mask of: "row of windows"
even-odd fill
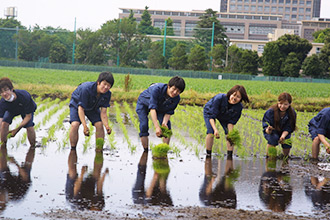
[[[261,3],[266,4],[264,3],[278,4],[295,5],[305,5],[310,6],[312,5],[312,1],[310,0],[277,0],[231,0],[230,3],[239,3],[243,2],[248,3]]]
[[[281,7],[271,6],[273,7],[267,6],[260,6],[238,5],[230,5],[230,11],[234,12],[237,11],[243,11],[241,10],[248,11],[256,11],[256,9],[259,11],[263,11],[267,12],[271,11],[274,12],[279,11],[277,12],[282,12],[284,11],[284,7],[279,6]],[[291,12],[289,11],[296,12],[299,10],[299,13],[309,13],[311,12],[311,8],[305,8],[289,7],[285,7],[285,12]]]

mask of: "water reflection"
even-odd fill
[[[170,168],[168,163],[168,159],[153,159],[153,165],[154,173],[149,187],[145,189],[145,182],[147,163],[148,156],[148,152],[143,152],[138,165],[137,178],[132,190],[133,202],[136,204],[165,205],[163,206],[173,206],[173,202],[169,193],[167,189],[167,180],[170,172]]]
[[[7,149],[6,145],[1,145],[0,166],[0,210],[2,211],[6,208],[6,204],[10,201],[17,201],[23,199],[27,193],[27,192],[31,185],[31,177],[30,175],[35,154],[35,147],[30,147],[26,155],[25,161],[20,166],[14,158],[14,157],[7,155]],[[14,165],[18,170],[18,172],[12,171],[10,169],[9,163]]]
[[[261,178],[259,188],[259,195],[260,199],[266,206],[270,210],[278,212],[282,212],[286,210],[291,202],[292,198],[292,188],[290,184],[290,177],[289,172],[285,172],[288,161],[284,160],[282,164],[282,169],[278,171],[276,170],[277,160],[275,159],[266,159],[266,172],[264,172]]]
[[[88,166],[83,166],[81,169],[80,175],[78,175],[77,168],[77,153],[75,149],[70,151],[68,162],[68,170],[66,186],[65,193],[66,191],[66,198],[71,204],[74,209],[84,210],[85,209],[89,210],[100,211],[104,209],[105,203],[103,192],[103,184],[106,176],[109,172],[108,167],[101,175],[101,171],[103,166],[103,152],[96,151],[94,161],[94,166],[92,172],[88,173]]]
[[[319,210],[329,210],[330,208],[330,179],[322,176],[318,176],[320,177],[311,177],[305,181],[305,191],[306,195],[310,198],[315,208]]]
[[[228,156],[226,162],[225,167],[224,174],[221,178],[221,159],[217,160],[218,164],[217,171],[216,175],[213,174],[212,169],[212,157],[207,156],[205,160],[205,175],[203,184],[200,190],[199,196],[201,201],[207,206],[223,207],[228,208],[236,208],[237,204],[236,192],[234,186],[235,182],[239,176],[239,169],[234,169],[232,156]]]

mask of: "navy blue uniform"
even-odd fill
[[[312,137],[312,140],[320,134],[324,135],[325,137],[330,138],[330,108],[324,108],[314,117],[311,119],[308,125],[309,127],[309,131]]]
[[[110,107],[111,92],[109,91],[103,94],[101,92],[98,97],[97,90],[97,82],[85,82],[80,84],[72,94],[70,102],[70,122],[77,121],[81,122],[79,118],[78,111],[78,105],[85,109],[84,110],[86,116],[92,122],[93,126],[96,122],[101,121],[100,114],[100,106],[105,108]]]
[[[204,118],[207,129],[207,134],[211,134],[215,133],[209,121],[211,119],[218,119],[223,128],[226,135],[228,134],[228,124],[232,124],[235,125],[238,121],[240,119],[243,106],[241,102],[237,102],[239,103],[233,105],[228,103],[228,99],[226,95],[221,93],[215,96],[205,104],[203,112],[204,112]]]
[[[275,146],[277,146],[280,138],[283,132],[286,131],[289,133],[286,137],[285,139],[289,139],[291,137],[291,133],[294,131],[290,123],[292,119],[290,117],[288,111],[286,111],[284,116],[280,119],[280,131],[278,131],[274,129],[271,134],[267,134],[266,131],[267,126],[268,128],[268,124],[274,128],[275,128],[274,117],[274,110],[271,108],[265,112],[262,122],[264,136],[270,145]],[[292,146],[286,144],[282,144],[282,148],[291,148]],[[294,112],[296,116],[296,112],[294,110]]]
[[[157,113],[157,117],[160,124],[162,124],[163,118],[165,114],[173,115],[175,109],[179,103],[180,99],[179,95],[173,98],[172,98],[167,95],[167,91],[168,85],[161,83],[157,83],[151,85],[148,89],[144,90],[140,95],[137,102],[136,111],[138,115],[140,123],[140,131],[139,136],[141,137],[149,135],[148,130],[149,129],[148,124],[148,116],[150,109],[155,109]],[[171,130],[171,123],[169,119],[167,126]]]
[[[33,119],[33,114],[35,111],[37,107],[36,103],[33,100],[31,96],[27,91],[23,90],[13,90],[16,95],[16,99],[12,102],[7,102],[3,97],[0,101],[0,118],[3,118],[3,121],[8,123],[11,124],[14,117],[20,114],[23,119],[24,119],[27,114],[31,114],[32,115],[31,120],[23,127],[26,128],[34,126]]]

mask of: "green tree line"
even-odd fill
[[[119,65],[123,67],[134,67],[160,69],[164,68],[178,70],[208,70],[247,74],[257,74],[262,70],[263,75],[295,77],[303,76],[320,77],[328,77],[330,64],[329,30],[320,31],[313,34],[317,42],[322,42],[326,44],[318,55],[307,56],[312,47],[311,43],[295,35],[284,35],[276,41],[269,42],[265,45],[263,54],[260,58],[256,51],[239,48],[235,45],[229,45],[229,40],[225,33],[225,29],[217,18],[216,12],[208,8],[200,18],[194,31],[194,40],[184,41],[174,40],[167,38],[165,43],[161,40],[152,42],[148,35],[163,35],[165,30],[152,26],[151,16],[146,6],[139,23],[137,22],[132,10],[128,18],[108,20],[96,31],[89,29],[78,29],[76,33],[60,28],[47,27],[43,28],[36,25],[32,28],[26,28],[18,21],[12,18],[0,19],[0,57],[15,57],[13,48],[17,45],[16,50],[18,59],[28,61],[40,61],[56,63],[72,63],[73,42],[75,42],[75,63],[94,65]],[[174,36],[173,19],[167,18],[166,36]],[[7,27],[12,31],[6,31]],[[211,45],[212,38],[214,43]]]

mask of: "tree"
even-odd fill
[[[259,57],[257,52],[255,51],[245,49],[242,52],[240,60],[241,71],[240,72],[242,73],[257,74],[258,70],[258,65]]]
[[[328,72],[330,71],[330,43],[325,43],[324,47],[321,50],[320,55],[319,53],[319,58],[321,62],[322,66],[323,66],[325,71]]]
[[[279,47],[275,41],[274,42],[270,42],[265,45],[264,50],[262,57],[262,61],[263,63],[262,68],[262,72],[265,74],[263,75],[276,76],[281,76],[281,71],[280,69],[282,61],[282,56]]]
[[[226,49],[224,45],[220,44],[216,44],[212,49],[209,54],[209,56],[212,56],[213,62],[212,64],[214,68],[216,66],[220,67],[223,67],[226,57]]]
[[[138,31],[140,34],[153,35],[160,35],[161,33],[160,29],[152,26],[151,16],[149,12],[148,11],[148,7],[146,6],[144,11],[141,17],[142,20],[140,22],[138,26]]]
[[[171,18],[167,18],[169,19],[166,19],[167,23],[166,34],[168,36],[174,36],[173,20]],[[162,30],[161,34],[164,35],[165,28],[165,26]]]
[[[330,28],[325,28],[327,29],[320,30],[313,33],[314,41],[314,42],[319,43],[324,43],[328,40],[329,42],[330,38]]]
[[[160,41],[152,43],[150,54],[148,57],[148,61],[147,64],[148,68],[156,69],[160,69],[164,67],[164,63],[165,59],[163,55],[163,47]]]
[[[76,56],[75,56],[78,62],[78,63],[87,64],[99,65],[104,63],[106,59],[105,55],[105,51],[102,45],[102,41],[99,32],[93,32],[93,31],[89,29],[84,30],[80,28],[77,32],[78,36],[79,36],[77,42]]]
[[[197,44],[195,44],[195,46],[190,50],[190,54],[188,56],[188,63],[189,69],[196,70],[206,70],[207,68],[206,57],[205,48]]]
[[[297,58],[296,53],[292,52],[290,53],[289,53],[285,60],[282,64],[282,71],[284,76],[291,77],[299,77],[300,68],[301,68],[300,60]]]
[[[55,42],[51,47],[50,49],[49,60],[52,63],[67,63],[67,50],[64,44],[63,44],[59,42]]]
[[[307,76],[309,76],[317,78],[323,77],[325,71],[321,62],[318,56],[319,55],[313,54],[305,59],[302,65],[303,74]]]
[[[186,44],[180,43],[178,43],[172,50],[172,56],[168,61],[169,66],[176,70],[181,70],[185,69],[188,63],[188,59],[187,52],[186,53],[187,48]]]
[[[233,45],[229,47],[228,52],[228,63],[227,70],[231,71],[229,72],[240,73],[241,71],[240,61],[242,56],[242,52],[243,50],[239,48],[235,45]]]
[[[214,23],[214,42],[213,40],[214,45],[219,44],[220,44],[226,45],[226,41],[225,38],[227,38],[224,27],[220,24],[220,22],[217,18],[216,13],[218,12],[211,10],[213,9],[207,9],[204,14],[200,17],[198,18],[200,19],[197,23],[197,27],[196,27],[194,36],[196,39],[197,44],[199,44],[204,47],[207,51],[211,51],[212,31],[213,21]]]
[[[117,19],[111,20],[103,24],[100,30],[101,40],[102,38],[102,44],[110,58],[116,64],[118,55],[119,55],[120,65],[123,66],[144,66],[143,61],[147,59],[147,51],[149,50],[151,41],[149,37],[139,34],[137,28],[137,23],[127,18],[120,19],[122,20]]]

